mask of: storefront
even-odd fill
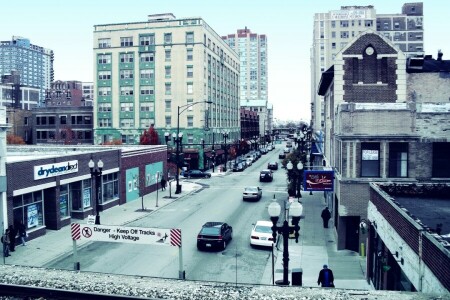
[[[7,192],[7,225],[16,225],[23,221],[31,239],[45,234],[46,229],[58,230],[71,223],[73,219],[82,219],[95,214],[96,205],[91,179],[90,169],[88,165],[90,160],[97,161],[102,160],[104,164],[101,177],[98,198],[100,211],[119,204],[119,170],[121,155],[120,149],[112,149],[91,151],[65,147],[41,148],[38,153],[35,148],[25,148],[20,151],[8,149],[6,160]]]

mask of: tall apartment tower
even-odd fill
[[[246,26],[245,29],[240,29],[235,33],[222,37],[225,42],[240,56],[240,92],[241,106],[247,107],[257,99],[257,105],[262,111],[257,110],[260,117],[260,137],[266,134],[263,129],[265,124],[267,130],[270,132],[271,128],[266,126],[273,123],[268,119],[269,113],[267,112],[268,92],[268,75],[267,36],[263,34],[252,33]],[[263,102],[263,107],[258,106]]]
[[[203,141],[207,144],[214,144],[214,133],[216,133],[215,142],[222,139],[222,132],[228,131],[228,142],[238,139],[240,126],[239,119],[240,108],[239,101],[239,57],[203,19],[198,17],[177,19],[173,14],[148,15],[148,21],[100,25],[94,25],[94,99],[94,120],[95,144],[121,139],[123,143],[132,144],[138,143],[140,135],[153,124],[164,144],[164,133],[174,134],[178,128],[183,134],[183,148],[198,147],[190,144],[200,145]]]
[[[325,71],[333,65],[335,57],[340,50],[361,33],[369,29],[380,32],[389,39],[408,56],[420,55],[424,53],[423,44],[423,3],[405,3],[402,8],[402,14],[383,14],[377,15],[375,7],[371,5],[367,6],[341,6],[341,10],[333,10],[326,13],[316,13],[314,17],[313,42],[311,50],[311,124],[315,130],[321,130],[324,124],[324,109],[323,98],[317,94],[318,88],[322,74]]]
[[[240,100],[267,100],[268,98],[267,47],[267,38],[265,34],[260,35],[251,32],[250,29],[245,28],[237,30],[237,33],[222,37],[225,42],[237,53],[239,54],[240,60]]]
[[[53,67],[54,55],[53,51],[36,45],[31,44],[29,39],[17,36],[13,36],[10,41],[0,41],[0,75],[5,75],[10,74],[14,71],[18,72],[20,76],[20,84],[40,88],[40,97],[38,106],[43,106],[45,102],[45,90],[49,88],[54,79],[54,71]]]

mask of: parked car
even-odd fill
[[[267,147],[268,152],[269,151],[273,150],[273,146],[269,144]]]
[[[211,177],[211,173],[205,172],[198,170],[188,170],[190,171],[185,171],[183,174],[184,177],[189,178],[209,178]]]
[[[260,176],[259,181],[262,182],[264,181],[269,182],[273,181],[273,172],[271,170],[267,169],[260,171]]]
[[[263,153],[263,155],[268,153],[268,150],[267,149],[263,147],[264,148],[261,148],[259,149],[261,153],[262,155]]]
[[[272,246],[274,242],[272,234],[272,229],[271,229],[273,225],[271,221],[257,221],[254,225],[251,232],[250,239],[250,244],[253,248],[253,246],[257,246],[272,247]]]
[[[253,162],[253,159],[251,157],[247,157],[246,160],[248,166],[251,166]]]
[[[243,164],[241,163],[237,163],[233,165],[233,172],[242,172],[245,168]]]
[[[289,152],[290,154],[290,149],[286,147],[285,149],[284,147],[284,153],[288,154]]]
[[[262,195],[262,190],[260,187],[254,186],[250,186],[252,187],[245,187],[243,193],[243,200],[253,200],[257,201],[261,199]]]
[[[268,168],[270,170],[278,170],[278,162],[269,162],[268,165],[267,169]]]
[[[286,154],[284,152],[280,152],[279,155],[279,159],[283,159],[286,158]]]
[[[197,250],[210,249],[225,249],[227,245],[231,240],[233,231],[231,226],[224,222],[206,222],[202,227],[197,237]]]

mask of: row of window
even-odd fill
[[[135,126],[135,120],[132,118],[124,118],[120,119],[120,127],[123,128],[134,128]],[[112,122],[111,118],[99,118],[98,121],[98,126],[101,127],[112,127]],[[142,128],[146,128],[148,127],[152,124],[154,124],[154,119],[146,118],[144,119],[140,119],[140,127]],[[192,128],[194,127],[194,117],[192,116],[188,116],[186,117],[187,127]],[[171,127],[172,125],[172,117],[170,116],[166,116],[165,119],[165,127]]]
[[[78,140],[92,140],[92,130],[62,130],[58,133],[54,130],[37,130],[36,133],[36,138],[38,141],[41,140],[46,140],[53,139],[51,140],[59,139],[63,140],[67,139]]]
[[[134,95],[134,87],[130,86],[124,86],[120,87],[120,95],[123,96],[130,95]],[[152,86],[141,86],[140,89],[140,95],[154,95],[154,87]],[[98,90],[98,96],[111,96],[112,94],[112,88],[110,87],[99,87]],[[191,96],[194,92],[194,86],[192,82],[188,82],[186,86],[186,93]],[[171,83],[165,83],[165,95],[171,95],[172,93],[172,87]]]
[[[139,53],[139,62],[142,63],[155,62],[155,56],[153,52],[147,52],[145,53]],[[135,54],[133,53],[119,53],[119,59],[120,63],[133,63]],[[97,57],[98,64],[112,64],[112,54],[99,54]],[[193,57],[194,57],[192,48],[188,48],[186,51],[186,61],[193,61]],[[171,61],[172,54],[171,49],[165,49],[165,61]]]
[[[408,177],[408,166],[409,158],[408,143],[389,143],[388,172],[388,177],[395,178],[403,178]],[[380,177],[380,143],[361,143],[361,177]],[[450,149],[450,143],[433,143],[432,164],[432,177],[439,178],[446,178],[450,177],[450,159],[448,156]]]
[[[138,45],[143,46],[155,45],[155,38],[154,34],[148,34],[146,35],[140,35]],[[134,46],[134,37],[127,36],[129,37],[120,37],[120,47],[130,47]],[[112,47],[111,38],[98,38],[98,48],[108,48]],[[194,32],[185,32],[185,43],[190,44],[194,43]],[[164,33],[164,44],[172,44],[172,33]]]
[[[72,115],[71,117],[70,115],[71,125],[91,125],[92,123],[92,117],[89,115]],[[36,125],[55,125],[56,123],[56,116],[37,116],[36,119]],[[59,124],[64,125],[68,124],[68,116],[64,115],[60,115],[62,116],[59,116]]]
[[[142,112],[154,112],[154,102],[144,102],[139,105],[141,113]],[[134,108],[135,104],[133,103],[126,102],[124,103],[120,103],[120,111],[123,112],[130,112],[134,111]],[[98,112],[111,112],[112,110],[112,104],[110,103],[99,103],[98,106]]]

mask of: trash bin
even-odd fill
[[[302,286],[302,275],[303,271],[302,268],[293,268],[292,271],[292,286]]]

